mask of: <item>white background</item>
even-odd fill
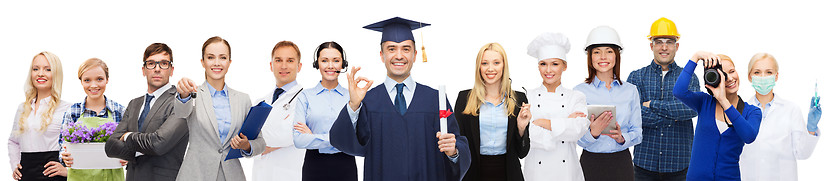
[[[534,2],[511,1],[499,2],[422,1],[402,2],[311,1],[279,2],[191,2],[147,1],[129,2],[117,1],[75,2],[5,1],[0,4],[0,53],[4,58],[2,99],[6,101],[0,105],[0,135],[9,135],[16,107],[24,100],[23,87],[32,57],[40,51],[51,51],[61,58],[64,69],[63,101],[79,102],[85,97],[75,73],[81,62],[94,56],[108,62],[111,74],[106,95],[124,105],[146,91],[146,84],[141,72],[142,53],[149,44],[159,42],[167,43],[174,51],[174,70],[173,83],[183,77],[203,82],[203,70],[199,64],[201,45],[207,38],[218,35],[228,40],[232,47],[232,64],[226,81],[230,87],[248,93],[253,100],[269,93],[274,89],[274,78],[269,69],[270,52],[276,42],[286,40],[296,42],[302,51],[303,67],[297,81],[307,88],[315,85],[321,76],[311,66],[313,50],[324,41],[336,41],[344,47],[351,65],[364,67],[359,74],[380,83],[385,79],[385,69],[378,56],[380,33],[362,29],[364,25],[396,16],[433,24],[414,32],[419,48],[422,31],[430,62],[422,63],[419,54],[413,70],[415,81],[434,87],[445,83],[451,101],[458,91],[472,87],[474,76],[474,63],[478,48],[487,43],[499,42],[507,49],[514,89],[539,87],[540,82],[535,59],[526,55],[526,47],[531,40],[542,32],[560,32],[571,38],[572,50],[568,55],[569,69],[563,75],[563,86],[569,89],[582,82],[587,73],[583,48],[588,31],[599,25],[609,25],[618,31],[625,48],[622,55],[621,78],[625,79],[631,71],[650,64],[653,55],[646,40],[651,23],[663,16],[675,22],[682,36],[676,60],[681,67],[695,51],[704,50],[726,54],[734,59],[741,81],[739,94],[746,100],[755,94],[746,77],[747,62],[752,55],[759,52],[768,52],[776,56],[780,65],[780,78],[775,89],[778,96],[799,104],[805,115],[816,78],[820,77],[824,112],[820,126],[824,134],[811,159],[798,161],[801,180],[826,180],[831,174],[833,163],[838,163],[838,158],[831,153],[837,149],[837,116],[834,112],[836,81],[830,73],[835,70],[838,35],[836,6],[827,1],[799,1],[779,3],[763,1],[751,2],[729,1],[675,2],[662,1]],[[246,172],[250,178],[251,159],[242,159]],[[11,176],[9,169],[0,169],[0,180]],[[0,156],[0,163],[7,163],[8,156]],[[0,155],[5,155],[7,149],[0,149]],[[347,86],[342,74],[341,84]]]

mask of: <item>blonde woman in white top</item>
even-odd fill
[[[63,75],[61,62],[56,55],[46,51],[38,54],[33,58],[24,88],[26,99],[18,108],[13,121],[12,131],[8,141],[8,150],[14,180],[65,180],[67,171],[59,162],[59,137],[62,118],[70,103],[60,100],[61,96]]]
[[[529,155],[524,160],[524,173],[526,181],[543,180],[584,180],[584,176],[579,162],[576,143],[584,134],[588,133],[590,122],[586,117],[586,99],[584,94],[578,91],[565,88],[561,86],[561,76],[567,67],[566,54],[570,48],[569,40],[563,35],[558,33],[544,33],[531,42],[528,48],[528,54],[536,58],[538,62],[539,72],[543,81],[541,86],[527,91],[527,98],[530,102],[530,109],[532,116],[531,122],[533,125],[529,127],[531,142],[531,149]]]
[[[753,56],[749,64],[749,79],[756,91],[755,96],[748,101],[749,105],[757,105],[762,111],[762,119],[758,134],[754,142],[744,146],[740,161],[741,180],[753,180],[770,181],[777,180],[792,181],[797,180],[797,165],[796,160],[803,160],[809,158],[819,139],[820,132],[816,125],[820,118],[822,112],[818,102],[818,97],[812,98],[810,109],[807,122],[803,118],[800,108],[792,102],[778,97],[773,90],[779,75],[779,69],[777,61],[772,55],[765,53],[759,53]]]

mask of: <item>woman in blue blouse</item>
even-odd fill
[[[339,113],[349,101],[348,90],[338,84],[338,76],[342,70],[348,66],[348,62],[345,60],[343,48],[335,42],[324,42],[316,49],[313,67],[319,70],[322,80],[315,87],[304,90],[299,97],[294,117],[297,123],[294,127],[294,143],[297,148],[307,149],[302,170],[302,181],[356,181],[358,178],[355,158],[340,151],[329,143],[329,132]],[[324,170],[329,170],[329,174],[325,174]]]
[[[627,148],[638,144],[642,141],[641,112],[640,98],[636,86],[626,82],[623,82],[619,79],[621,43],[616,30],[606,26],[600,26],[595,28],[590,32],[585,49],[588,57],[588,71],[589,75],[585,82],[576,86],[574,90],[584,93],[588,105],[616,105],[616,113],[605,112],[597,117],[591,116],[589,130],[590,134],[586,134],[577,142],[584,150],[580,158],[581,167],[586,180],[634,180],[634,168],[631,155]],[[618,130],[610,130],[610,134],[600,134],[607,127],[613,118],[616,122]]]
[[[707,52],[697,52],[689,61],[680,75],[673,90],[673,95],[690,107],[698,112],[698,117],[687,176],[687,180],[740,180],[739,159],[743,146],[753,142],[757,136],[762,116],[759,108],[745,103],[737,94],[740,82],[732,60],[726,55],[717,55]],[[722,70],[718,70],[719,74],[726,72],[725,81],[721,81],[717,87],[713,87],[707,84],[706,88],[712,95],[699,92],[690,92],[687,88],[699,60],[704,60],[705,67],[709,68],[720,65]]]

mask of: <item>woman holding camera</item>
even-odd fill
[[[716,55],[708,52],[700,52],[694,54],[680,75],[673,90],[673,95],[690,107],[698,112],[698,116],[694,140],[692,146],[691,158],[687,175],[687,180],[740,180],[739,157],[745,144],[753,143],[757,135],[762,116],[759,108],[745,103],[737,94],[740,82],[732,60],[728,56],[720,54]],[[691,75],[696,67],[699,60],[704,60],[704,66],[708,71],[704,77],[709,94],[688,91],[688,86],[691,80]]]

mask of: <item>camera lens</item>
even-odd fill
[[[720,76],[716,70],[718,69],[706,69],[704,75],[704,79],[706,84],[716,88],[719,84],[721,80]]]

